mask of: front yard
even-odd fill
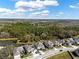
[[[68,52],[65,52],[54,56],[52,56],[46,59],[72,59],[72,58]]]

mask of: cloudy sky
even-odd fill
[[[79,19],[79,0],[0,0],[0,18],[24,18],[29,19],[27,18],[34,19],[43,19],[41,18],[46,19]]]

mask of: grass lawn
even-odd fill
[[[0,38],[0,41],[11,41],[9,40],[13,41],[17,40],[17,38]]]
[[[47,58],[48,59],[72,59],[69,53],[67,52],[65,52],[60,54]]]

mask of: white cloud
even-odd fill
[[[32,16],[37,17],[48,17],[48,16],[50,12],[49,10],[44,10],[35,12],[29,14],[29,16],[34,17]]]
[[[15,5],[16,8],[22,7],[26,8],[27,11],[29,8],[34,9],[44,8],[48,6],[58,6],[59,4],[57,0],[52,0],[48,1],[48,0],[43,1],[38,0],[34,1],[17,1]]]
[[[10,12],[12,10],[5,8],[0,8],[0,12]]]
[[[65,12],[61,11],[60,10],[59,15],[63,15],[64,13]]]
[[[13,11],[17,12],[26,12],[26,10],[22,8],[17,8],[17,9]]]
[[[43,11],[31,13],[33,15],[37,15],[44,14],[48,14],[50,12],[47,10],[43,10]]]
[[[46,13],[45,14],[41,14],[41,16],[48,16],[50,14]]]
[[[34,9],[43,7],[43,5],[39,2],[30,1],[30,2],[18,1],[15,6],[17,8],[21,7],[32,8]]]
[[[79,5],[79,3],[76,4]]]
[[[68,6],[71,8],[76,8],[76,6],[70,5]]]
[[[17,9],[13,10],[5,8],[0,8],[0,17],[21,17],[25,16],[25,13],[22,13],[26,11],[22,9]]]
[[[24,13],[20,13],[12,11],[10,12],[2,13],[1,12],[0,17],[2,16],[3,17],[24,17],[26,15]]]
[[[76,5],[69,5],[70,8],[79,8],[79,3],[74,4]]]
[[[12,10],[7,8],[0,8],[0,16],[8,17],[6,16],[13,17],[25,17],[27,14],[27,18],[30,14],[32,16],[36,15],[34,16],[40,16],[38,17],[43,16],[48,16],[50,12],[50,11],[45,9],[49,6],[58,6],[59,4],[57,0],[47,0],[43,1],[37,0],[36,1],[30,0],[31,1],[23,0],[16,0],[15,9]],[[32,11],[33,12],[30,12],[28,11]],[[35,11],[33,11],[33,10],[34,10]],[[62,13],[61,12],[61,14],[62,14]]]
[[[58,12],[55,16],[61,16],[66,14],[62,11]]]

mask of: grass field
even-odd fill
[[[18,39],[16,38],[0,38],[0,41],[10,41],[8,40],[14,41]]]
[[[72,59],[72,58],[68,52],[65,52],[54,56],[52,56],[46,59]]]

